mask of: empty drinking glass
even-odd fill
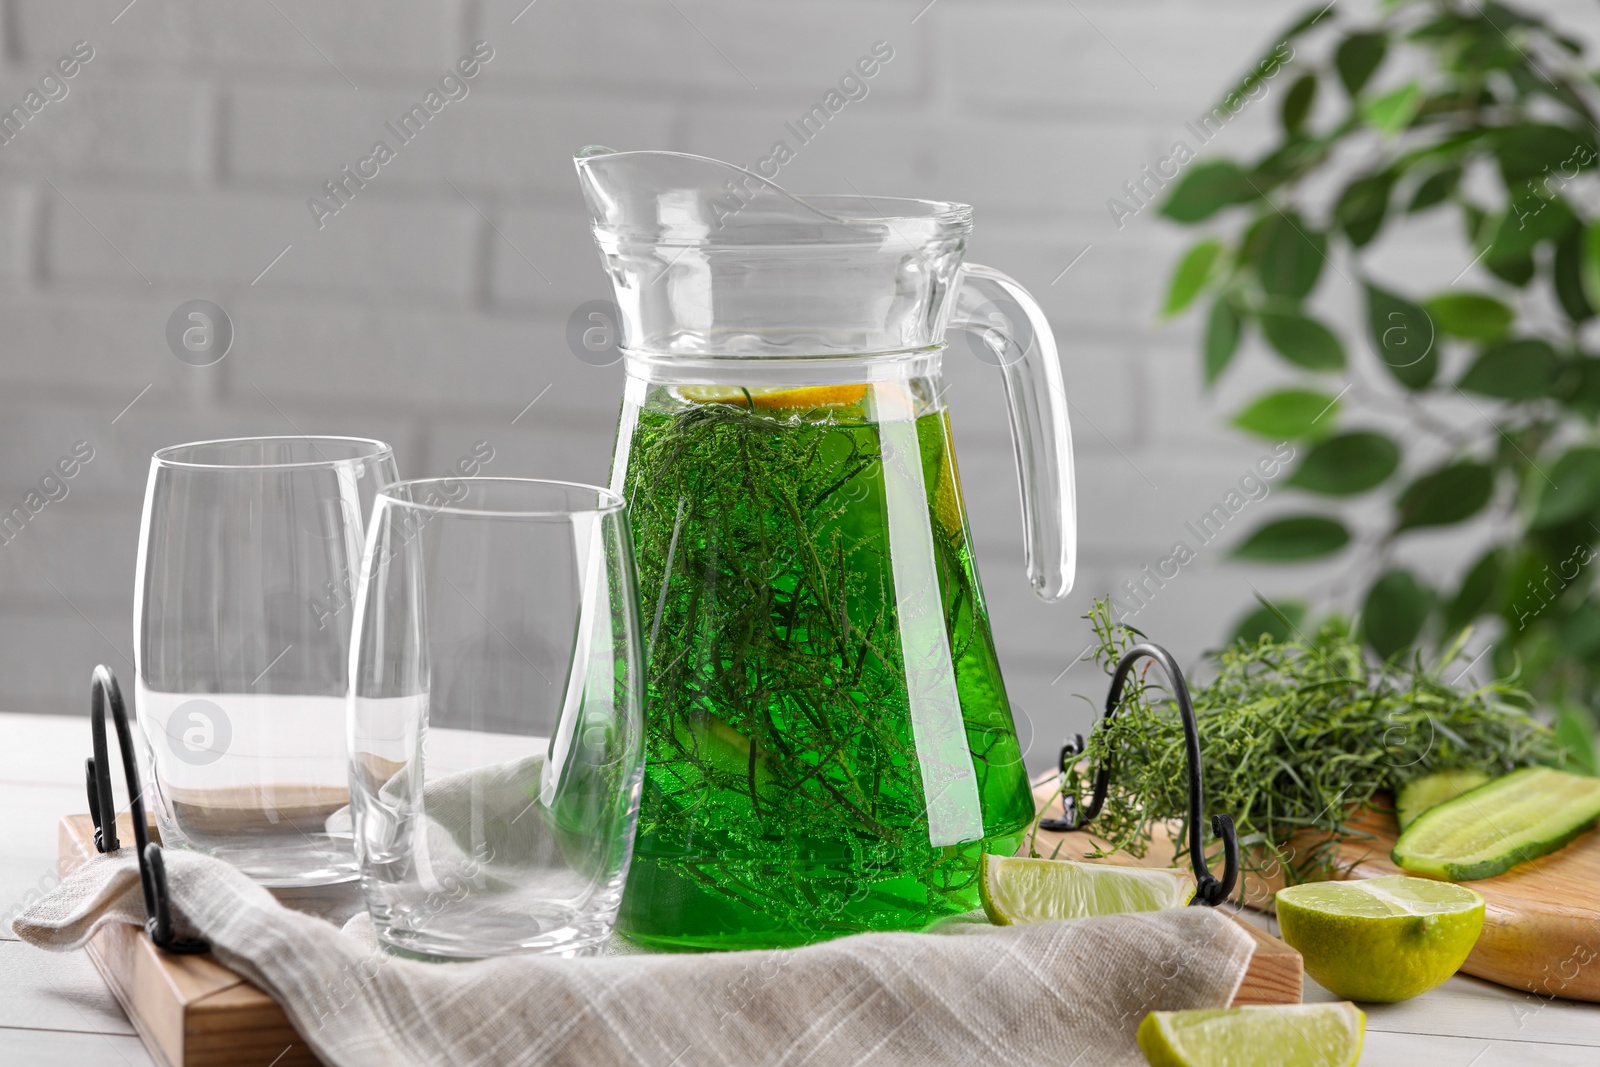
[[[266,886],[307,886],[353,880],[357,871],[350,840],[344,720],[354,580],[364,541],[364,518],[380,487],[398,479],[391,448],[382,442],[355,438],[301,436],[208,441],[163,448],[153,456],[144,507],[135,592],[136,708],[152,770],[153,806],[165,845],[198,850],[229,861]]]
[[[350,787],[363,888],[378,937],[390,949],[425,957],[470,958],[521,952],[579,955],[595,951],[611,931],[631,853],[642,773],[641,652],[631,539],[623,499],[604,489],[567,483],[504,478],[447,478],[399,483],[381,492],[374,507],[356,602],[349,713]]]

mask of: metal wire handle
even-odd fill
[[[170,954],[195,954],[210,951],[206,940],[175,938],[161,847],[149,840],[141,784],[123,699],[115,676],[106,665],[95,667],[91,682],[91,723],[94,755],[86,761],[86,785],[97,850],[103,853],[118,850],[115,802],[111,779],[105,720],[107,704],[116,727],[124,773],[128,787],[139,871],[147,917],[145,928],[153,943]]]
[[[1185,678],[1170,652],[1153,643],[1142,643],[1129,649],[1120,659],[1114,671],[1103,718],[1109,719],[1118,711],[1125,682],[1138,660],[1148,658],[1159,664],[1168,678],[1183,724],[1187,753],[1189,857],[1198,888],[1193,903],[1215,906],[1229,898],[1238,878],[1239,852],[1236,830],[1231,815],[1219,813],[1210,820],[1213,832],[1222,840],[1224,848],[1224,872],[1220,880],[1210,872],[1203,849],[1204,805],[1202,763],[1197,724]],[[1100,814],[1109,789],[1109,769],[1103,765],[1096,769],[1092,798],[1079,817],[1074,798],[1063,796],[1064,818],[1040,820],[1039,828],[1053,832],[1069,832],[1082,829]],[[1062,747],[1060,765],[1063,778],[1086,747],[1082,734]]]

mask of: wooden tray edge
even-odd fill
[[[167,956],[132,926],[114,925],[104,927],[84,946],[89,958],[154,1060],[164,1067],[217,1067],[246,1060],[255,1063],[256,1053],[270,1048],[268,1058],[277,1054],[279,1067],[321,1063],[274,999],[208,956]],[[92,821],[88,815],[66,815],[58,823],[58,854],[63,875],[95,856]],[[217,1048],[218,1019],[234,1012],[250,1018],[247,1047]],[[118,816],[118,835],[131,842],[134,833],[129,815]],[[125,979],[130,970],[146,992],[140,997]],[[214,1005],[214,999],[235,999],[227,1008]]]

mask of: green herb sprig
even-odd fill
[[[1313,636],[1235,644],[1215,655],[1216,677],[1190,690],[1200,733],[1207,813],[1229,812],[1236,821],[1244,871],[1270,876],[1280,870],[1289,883],[1328,877],[1337,865],[1341,842],[1370,836],[1350,822],[1352,815],[1415,777],[1443,769],[1475,768],[1494,775],[1531,764],[1555,764],[1561,758],[1551,730],[1529,714],[1530,698],[1506,680],[1464,690],[1443,678],[1465,641],[1459,639],[1437,664],[1370,661],[1347,629],[1332,621]],[[1091,732],[1084,758],[1065,776],[1063,791],[1083,801],[1097,766],[1110,768],[1108,802],[1090,829],[1105,845],[1096,855],[1122,850],[1144,856],[1154,824],[1185,819],[1187,796],[1183,729],[1174,704],[1158,687],[1136,675],[1115,715],[1099,722]],[[1099,639],[1095,657],[1108,671],[1143,634],[1114,622],[1109,601],[1096,601],[1088,616]],[[1187,861],[1185,824],[1174,862]]]

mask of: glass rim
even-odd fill
[[[204,470],[229,470],[323,468],[367,461],[393,455],[393,447],[387,443],[376,439],[341,435],[311,435],[295,434],[213,439],[180,443],[159,448],[152,455],[152,462],[165,467]],[[307,442],[316,451],[316,442],[333,442],[371,446],[369,454],[336,458],[326,458],[273,463],[247,462],[205,462],[173,458],[180,450],[195,449],[207,446],[236,445],[266,442]]]
[[[607,488],[591,484],[563,480],[505,476],[435,476],[388,483],[378,490],[376,503],[407,508],[423,512],[471,517],[526,519],[554,519],[567,520],[580,515],[597,516],[618,515],[626,509],[626,500],[619,494]],[[395,495],[394,490],[404,487],[425,486],[444,486],[450,484],[488,484],[492,483],[581,490],[595,494],[598,504],[594,507],[540,508],[504,508],[463,506],[453,503],[438,504],[406,499]]]

